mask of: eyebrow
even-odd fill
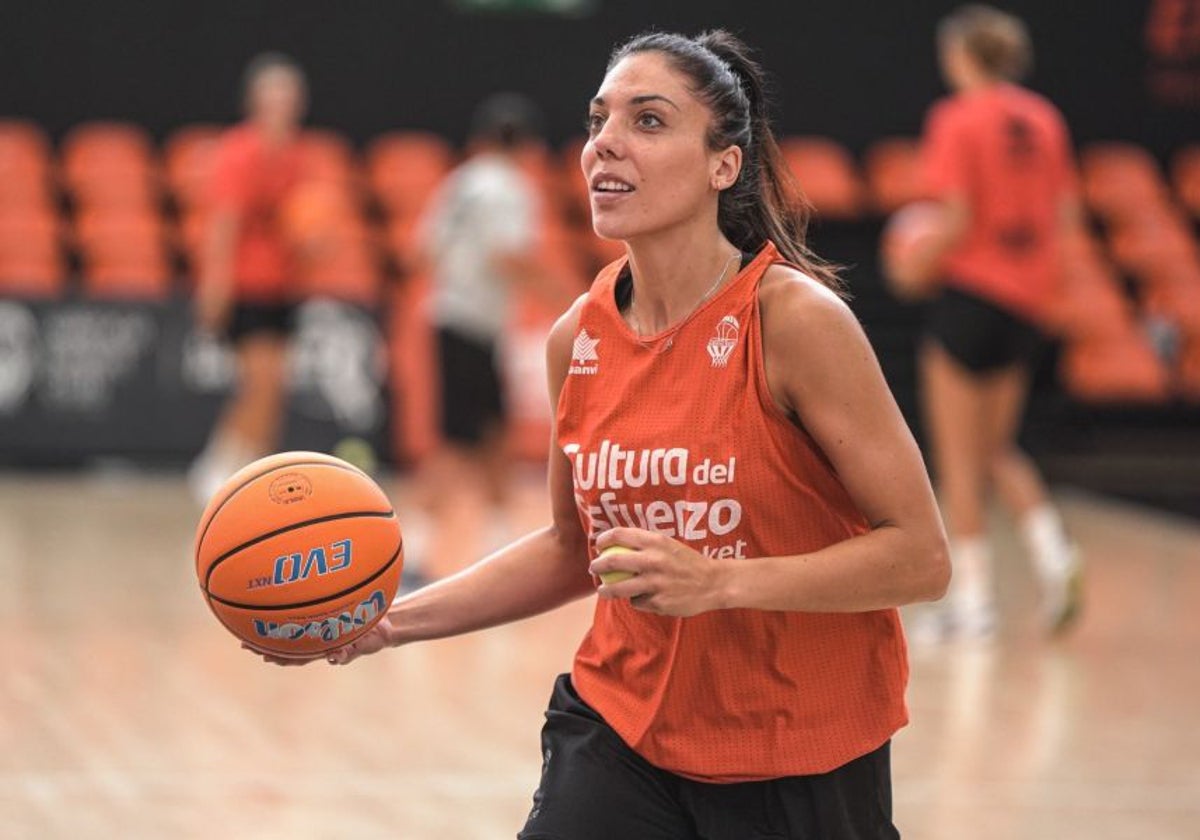
[[[677,110],[681,110],[678,105],[666,96],[657,94],[646,94],[632,97],[629,102],[634,105],[639,105],[654,101],[662,101],[667,103]],[[602,107],[607,106],[604,98],[600,96],[596,96],[591,100],[591,104]]]

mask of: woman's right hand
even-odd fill
[[[332,665],[344,665],[362,656],[376,653],[395,644],[396,629],[390,615],[385,614],[381,620],[366,633],[350,644],[331,651],[326,654],[326,660]]]
[[[262,657],[265,662],[281,666],[302,666],[324,659],[331,665],[344,665],[362,656],[375,653],[388,647],[394,646],[395,629],[389,616],[385,615],[381,620],[366,633],[350,644],[325,653],[305,658],[286,658],[263,653],[244,643],[242,647]]]

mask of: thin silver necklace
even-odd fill
[[[696,302],[687,313],[676,324],[681,324],[707,300],[721,285],[725,279],[730,266],[737,259],[741,256],[740,252],[735,252],[723,266],[721,271],[712,285]],[[639,340],[644,338],[639,320],[634,311],[634,297],[631,274],[631,285],[628,312],[633,330]],[[673,339],[668,337],[667,348],[673,343]]]

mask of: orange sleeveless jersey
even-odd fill
[[[1054,296],[1059,274],[1059,210],[1062,199],[1077,189],[1068,132],[1060,113],[1044,98],[1013,84],[998,84],[986,90],[944,98],[929,111],[921,149],[928,190],[937,197],[955,193],[967,196],[972,220],[964,241],[946,256],[947,282],[1036,321],[1044,315]]]
[[[641,340],[624,324],[613,293],[624,259],[601,271],[582,309],[569,370],[558,404],[558,444],[572,464],[577,507],[594,556],[594,536],[614,526],[642,527],[681,540],[700,552],[732,558],[807,553],[865,532],[868,526],[816,444],[778,409],[768,391],[762,357],[758,286],[766,268],[782,259],[770,243],[730,283],[669,332]],[[592,625],[576,654],[572,677],[578,692],[636,752],[658,767],[704,782],[734,782],[827,772],[882,745],[906,722],[907,657],[897,611],[827,614],[737,609],[677,619],[640,612],[623,600],[598,600]]]

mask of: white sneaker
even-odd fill
[[[989,602],[971,606],[961,604],[943,603],[935,606],[928,606],[916,614],[905,624],[906,638],[916,647],[930,647],[956,641],[983,641],[993,638],[997,629],[997,620],[994,608]]]
[[[215,459],[203,452],[191,464],[187,473],[187,484],[194,499],[201,507],[206,506],[208,502],[220,489],[229,475],[217,464]]]
[[[1039,567],[1042,589],[1042,615],[1047,629],[1053,635],[1061,634],[1071,627],[1078,618],[1082,608],[1083,564],[1081,553],[1077,545],[1072,542],[1067,551],[1066,556],[1053,566],[1044,563]]]
[[[918,648],[931,648],[947,642],[951,637],[951,628],[948,611],[940,605],[929,605],[921,608],[904,622],[905,636],[911,647]]]
[[[997,629],[997,618],[994,606],[990,601],[974,604],[959,604],[951,605],[951,620],[953,627],[953,633],[955,638],[967,640],[984,640],[992,638],[995,634]]]

